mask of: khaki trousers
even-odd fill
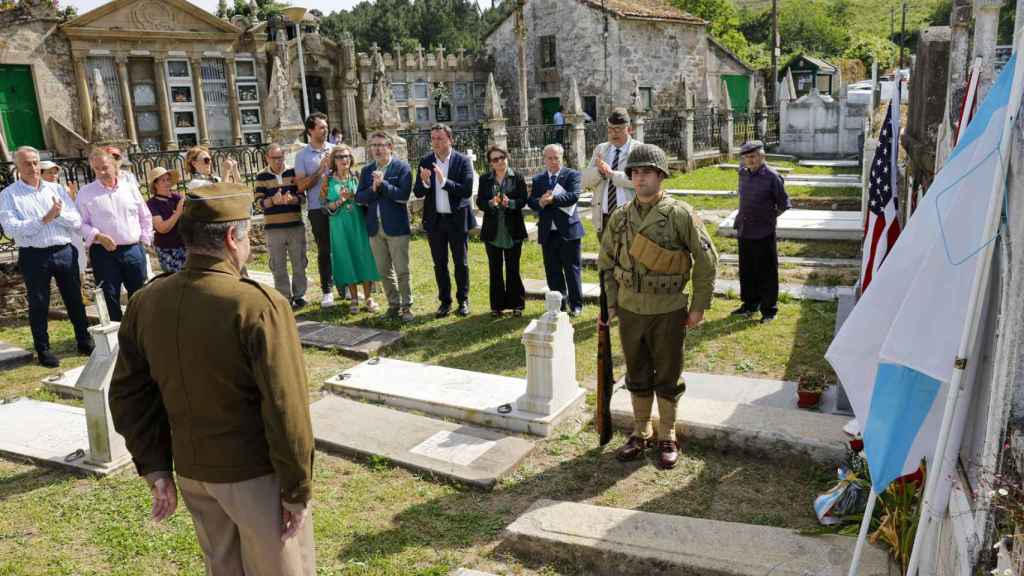
[[[650,396],[652,392],[662,399],[677,401],[685,391],[685,385],[680,379],[683,366],[683,348],[685,336],[684,322],[687,316],[686,308],[662,314],[650,315],[635,314],[619,307],[618,311],[620,339],[627,367],[626,387],[630,392],[644,396]]]
[[[390,309],[407,308],[412,307],[411,281],[409,265],[409,249],[410,239],[409,235],[395,236],[388,236],[379,227],[377,233],[370,237],[371,248],[388,302]]]
[[[307,240],[305,226],[292,226],[290,227],[265,229],[265,236],[269,257],[269,265],[272,271],[275,288],[290,301],[299,298],[304,298],[307,291],[307,283],[306,268],[308,263],[307,254]],[[288,265],[289,259],[292,267],[291,279],[289,282]]]
[[[282,519],[279,481],[274,473],[249,480],[235,483],[213,483],[196,481],[179,475],[177,481],[185,503],[193,519],[199,543],[204,555],[208,576],[313,576],[315,572],[315,560],[312,518],[309,509],[301,531],[286,542],[281,543]]]

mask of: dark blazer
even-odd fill
[[[546,243],[553,221],[558,232],[564,240],[577,240],[583,237],[585,232],[580,219],[577,203],[581,188],[581,176],[580,172],[563,166],[557,175],[555,184],[560,185],[566,192],[555,196],[554,201],[545,207],[540,207],[539,200],[541,196],[554,187],[549,184],[548,174],[546,170],[535,176],[532,181],[532,190],[528,200],[529,206],[539,214],[538,231],[538,239],[541,244]],[[565,213],[561,208],[570,206],[574,208],[571,216]]]
[[[469,158],[452,149],[449,164],[448,176],[442,187],[447,194],[453,217],[449,219],[449,233],[464,234],[478,225],[470,205],[470,199],[473,193],[473,171]],[[435,176],[432,171],[436,158],[434,153],[430,153],[422,159],[413,177],[415,182],[413,193],[418,198],[425,198],[423,209],[423,228],[429,233],[437,227],[438,215],[436,211]],[[425,168],[431,171],[430,188],[424,186],[419,177],[419,168]]]
[[[380,224],[378,220],[378,205],[384,232],[388,236],[410,235],[410,224],[407,204],[412,186],[412,174],[410,165],[396,156],[393,157],[384,175],[384,179],[378,191],[374,192],[372,184],[372,174],[377,168],[376,162],[372,162],[362,168],[355,199],[357,203],[366,207],[366,228],[369,236],[374,236]]]
[[[507,229],[514,240],[523,240],[528,237],[521,210],[526,206],[527,198],[527,189],[525,179],[519,172],[512,171],[511,175],[505,177],[511,179],[513,191],[508,195],[510,205],[502,212]],[[480,239],[485,242],[495,240],[499,211],[490,205],[490,201],[498,194],[495,175],[492,171],[481,176],[477,195],[476,204],[484,214],[483,223],[481,228]]]

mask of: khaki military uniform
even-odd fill
[[[191,253],[182,272],[157,277],[133,296],[119,331],[119,353],[108,396],[115,429],[124,436],[140,476],[176,472],[181,490],[195,523],[210,574],[239,574],[310,575],[314,573],[312,522],[309,513],[298,536],[281,543],[281,506],[297,512],[309,504],[314,446],[308,402],[307,378],[296,326],[289,302],[277,292],[240,276],[239,271],[226,259]]]
[[[627,366],[626,387],[632,393],[636,423],[634,434],[645,438],[651,435],[650,418],[654,394],[658,396],[660,421],[658,436],[660,440],[674,440],[675,404],[686,389],[680,377],[683,365],[683,346],[688,310],[705,310],[711,307],[718,255],[700,219],[690,206],[664,194],[654,205],[639,204],[636,198],[611,215],[602,241],[598,265],[603,274],[609,308],[615,306],[619,320],[620,337]],[[692,299],[683,291],[692,278]]]

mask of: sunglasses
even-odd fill
[[[121,160],[121,156],[117,154],[111,154],[112,158],[116,161],[120,161]]]
[[[268,159],[271,160],[283,160],[284,158],[284,157],[280,155],[278,156],[268,156]]]
[[[353,156],[346,154],[342,155],[336,155],[333,157],[335,160],[340,159],[347,159],[351,160]]]
[[[508,159],[507,158],[506,156],[500,156],[498,157],[492,157],[490,160],[491,163],[495,163],[504,160]]]
[[[203,157],[196,160],[204,164],[210,164],[212,160],[210,157]]]

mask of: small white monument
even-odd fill
[[[132,459],[126,448],[124,438],[114,430],[108,402],[108,391],[118,352],[118,335],[119,323],[111,322],[101,291],[97,288],[95,300],[101,324],[88,328],[95,341],[95,347],[77,383],[76,387],[81,391],[84,404],[89,441],[89,449],[86,460],[90,464],[100,467],[118,466]]]
[[[562,297],[560,293],[549,290],[545,299],[545,313],[530,323],[524,333],[522,340],[526,348],[527,376],[527,392],[515,402],[519,410],[550,416],[564,407],[566,403],[579,394],[580,390],[576,379],[574,331],[567,314],[560,312]]]

